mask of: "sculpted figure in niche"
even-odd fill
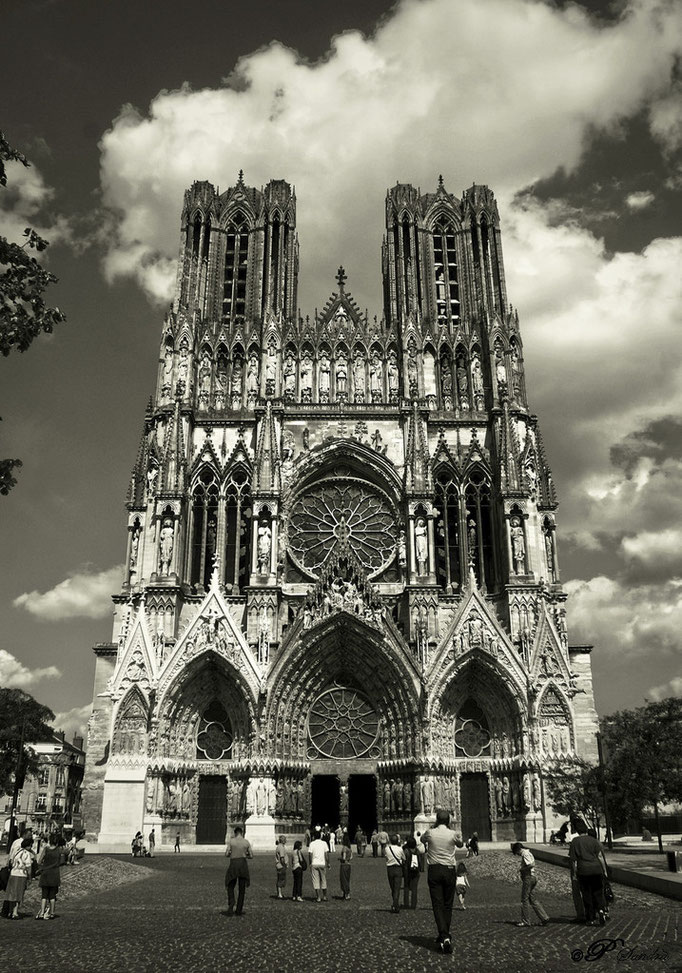
[[[427,533],[427,526],[424,517],[419,517],[416,522],[414,527],[415,539],[415,551],[419,576],[427,573],[428,548]]]
[[[401,528],[398,541],[398,562],[401,569],[405,569],[407,564],[407,557],[406,538],[405,531]]]
[[[131,540],[131,549],[129,566],[131,570],[134,570],[137,564],[139,549],[139,543],[141,532],[141,527],[137,523],[132,531]]]
[[[258,527],[258,570],[260,574],[269,574],[270,570],[270,561],[272,538],[270,526],[267,523]]]
[[[555,570],[552,532],[550,527],[546,526],[544,530],[544,541],[548,575],[549,582],[555,582]]]
[[[403,792],[403,801],[404,809],[406,813],[412,813],[412,786],[410,781],[406,781],[404,785]]]
[[[541,810],[542,801],[541,798],[541,782],[538,774],[534,774],[532,782],[532,790],[533,810],[537,812]]]
[[[383,398],[383,372],[382,363],[376,350],[373,350],[370,366],[370,384],[371,398],[372,402],[380,402]]]
[[[266,385],[266,395],[271,396],[275,394],[276,387],[277,367],[277,350],[274,343],[270,343],[268,346],[265,369]]]
[[[496,808],[498,816],[504,815],[503,788],[502,781],[496,777],[494,785]]]
[[[211,388],[211,373],[212,369],[211,360],[208,351],[204,350],[199,370],[199,396],[200,400],[203,404],[207,403]]]
[[[231,386],[233,408],[238,408],[240,404],[243,390],[243,362],[241,358],[236,358],[233,364]]]
[[[502,346],[496,343],[494,352],[495,356],[495,368],[498,385],[506,385],[507,379],[506,367],[504,359],[504,352]]]
[[[520,518],[515,516],[511,518],[510,526],[512,553],[514,572],[517,574],[525,574],[525,545],[523,529]]]
[[[465,365],[463,359],[459,359],[456,367],[457,377],[457,382],[459,405],[462,410],[469,410],[469,397],[468,378]]]
[[[450,410],[453,408],[453,400],[452,393],[453,389],[452,378],[452,374],[449,360],[445,358],[441,360],[441,386],[443,405],[443,409]]]
[[[340,397],[345,397],[347,390],[347,377],[348,373],[346,357],[344,351],[339,351],[336,362],[336,372],[335,376],[336,384],[336,394]]]
[[[355,399],[356,402],[365,402],[365,358],[358,349],[355,356],[353,376],[354,381]]]
[[[162,377],[162,389],[167,392],[170,390],[172,382],[173,364],[173,349],[172,345],[167,345],[165,352],[164,365]]]
[[[522,398],[521,366],[519,353],[515,344],[512,344],[511,351],[512,383],[514,397],[518,399]]]
[[[313,364],[310,356],[307,351],[302,358],[300,369],[300,379],[301,401],[305,403],[312,403],[312,372]]]
[[[263,777],[259,777],[256,786],[256,812],[257,816],[264,816],[267,812],[268,789],[267,785]]]
[[[292,352],[288,351],[284,362],[283,371],[284,387],[283,391],[285,400],[290,401],[294,401],[296,390],[296,363]]]
[[[409,394],[413,398],[418,396],[418,368],[416,347],[413,341],[408,344],[407,371]]]
[[[502,782],[502,800],[503,810],[505,814],[510,813],[512,808],[511,788],[508,776],[504,776]]]
[[[187,383],[189,367],[189,355],[188,346],[183,343],[180,349],[180,357],[177,376],[177,384],[182,386],[183,391],[187,391]]]
[[[523,777],[523,805],[525,810],[530,810],[532,806],[531,787],[531,779],[529,774],[525,774]]]
[[[521,798],[519,785],[517,777],[515,776],[511,785],[512,803],[513,810],[517,813],[520,809],[520,802]]]
[[[394,403],[398,402],[399,392],[399,372],[396,353],[394,349],[389,352],[387,369],[389,393],[389,402]]]
[[[387,779],[384,784],[383,791],[383,800],[384,814],[388,816],[391,812],[391,782]]]
[[[248,814],[256,813],[257,803],[257,794],[258,782],[256,778],[251,778],[248,783],[246,797],[246,809]]]
[[[259,390],[259,367],[258,356],[255,350],[250,353],[247,374],[247,400],[249,405],[253,405],[257,398]]]
[[[159,545],[160,555],[160,573],[167,576],[170,572],[174,543],[174,532],[173,521],[169,518],[165,518],[160,533]]]
[[[216,375],[214,397],[214,405],[217,410],[223,410],[225,406],[226,398],[227,381],[226,370],[226,363],[224,359],[219,359],[216,371]]]
[[[322,354],[319,360],[319,377],[318,381],[319,399],[320,403],[325,403],[329,402],[330,390],[330,376],[331,362],[325,350]]]
[[[156,482],[158,475],[158,470],[156,466],[152,465],[151,464],[147,472],[147,488],[149,495],[153,494],[155,488]]]
[[[471,373],[472,389],[475,407],[477,411],[482,411],[484,404],[484,395],[482,369],[478,350],[474,349],[471,358]]]
[[[421,805],[423,813],[428,814],[432,813],[434,802],[434,785],[432,780],[428,776],[421,781]]]

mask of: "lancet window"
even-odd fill
[[[248,243],[249,233],[246,218],[241,212],[236,212],[230,219],[227,226],[226,248],[224,267],[223,308],[223,318],[230,320],[245,314],[245,308],[248,256]]]
[[[436,523],[436,569],[438,581],[445,590],[452,590],[458,588],[462,576],[461,549],[460,538],[461,534],[460,501],[459,489],[451,472],[444,468],[436,477],[436,486],[437,504],[440,515]]]
[[[226,493],[225,520],[225,539],[224,580],[227,585],[231,585],[233,594],[248,585],[250,568],[250,547],[252,510],[247,471],[239,465],[233,471],[228,482]]]
[[[491,588],[496,584],[496,565],[493,541],[493,529],[491,491],[490,483],[484,473],[476,469],[469,478],[465,491],[466,530],[468,559],[473,566],[479,585]]]
[[[191,583],[208,587],[213,566],[213,558],[217,548],[219,493],[218,483],[214,471],[210,468],[204,468],[192,491],[192,517],[190,546],[191,556]]]
[[[437,316],[439,321],[459,319],[460,311],[459,290],[455,241],[455,231],[453,223],[442,216],[436,222],[433,229],[434,260]]]

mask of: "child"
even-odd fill
[[[466,909],[464,902],[464,900],[467,890],[470,886],[467,875],[467,869],[464,862],[459,862],[457,866],[456,877],[456,894],[462,910]]]

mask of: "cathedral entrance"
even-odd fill
[[[227,823],[227,780],[226,776],[209,775],[199,777],[198,814],[196,832],[196,844],[224,844],[226,839]]]
[[[311,824],[312,828],[318,825],[328,824],[332,827],[336,827],[340,821],[340,782],[337,775],[313,775],[312,780],[311,805]]]
[[[348,832],[352,841],[358,826],[369,839],[373,830],[377,827],[376,796],[376,778],[374,774],[368,775],[351,775],[348,782],[349,802],[348,825]]]
[[[485,773],[465,773],[460,776],[460,789],[462,821],[461,825],[462,835],[465,840],[476,831],[481,841],[491,840],[491,832],[488,777]]]

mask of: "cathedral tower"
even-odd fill
[[[176,297],[163,323],[155,393],[150,401],[129,489],[126,570],[116,607],[113,641],[98,646],[84,801],[88,830],[104,846],[118,846],[139,828],[155,826],[165,842],[181,830],[187,843],[221,844],[229,826],[246,822],[250,837],[267,845],[275,829],[296,835],[319,820],[372,829],[378,822],[401,831],[431,820],[437,805],[449,809],[462,830],[497,839],[541,839],[555,824],[544,787],[544,770],[577,756],[594,756],[596,722],[588,646],[569,646],[558,560],[555,492],[536,416],[528,408],[518,315],[507,303],[498,209],[490,189],[475,185],[456,198],[440,180],[431,194],[400,183],[386,194],[386,233],[382,251],[384,317],[371,319],[354,302],[343,267],[321,312],[303,319],[296,310],[298,259],[295,193],[280,179],[258,191],[245,185],[241,172],[237,184],[223,193],[198,182],[184,195]]]

